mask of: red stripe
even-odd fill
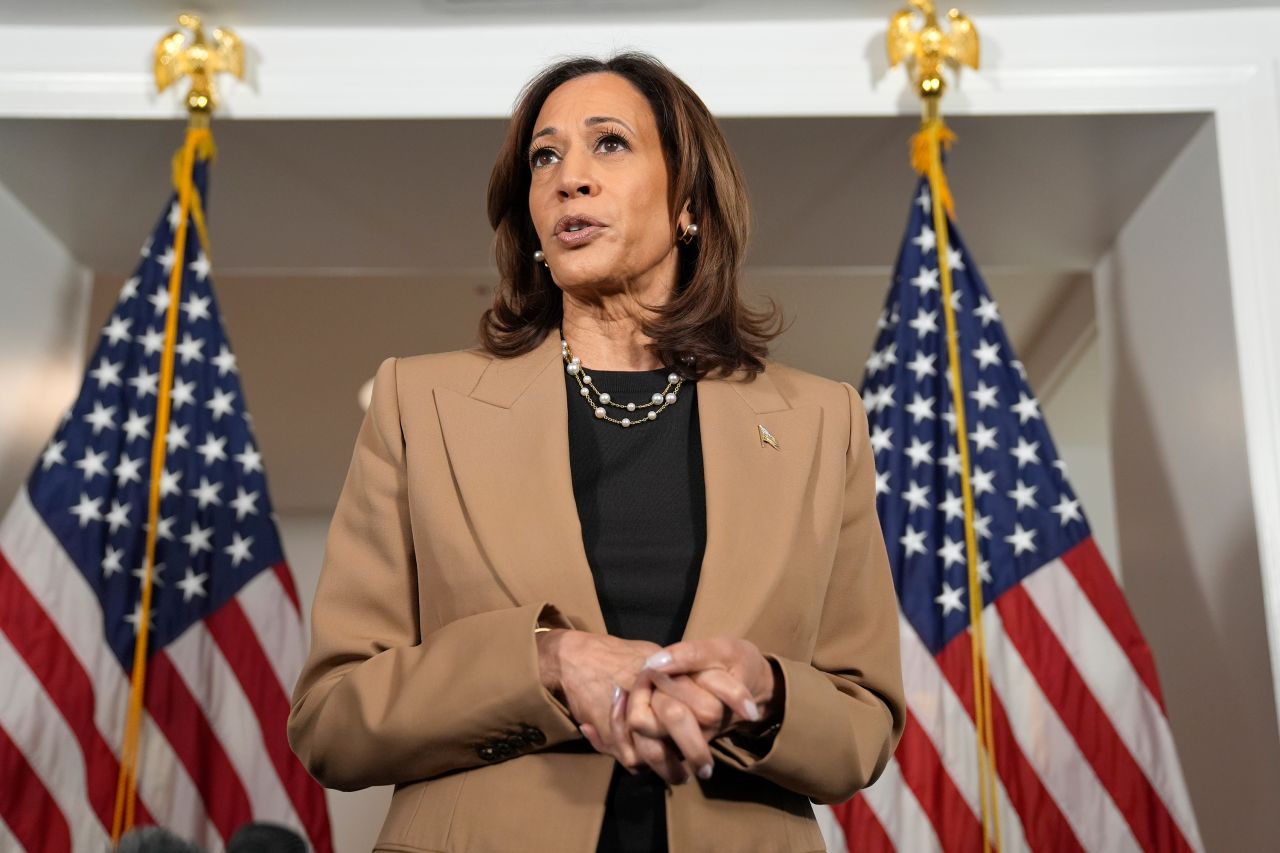
[[[1190,847],[1160,798],[1116,731],[1107,714],[1085,684],[1068,655],[1023,587],[1015,586],[1003,595],[996,604],[1010,641],[1025,660],[1028,668],[1129,824],[1138,842],[1145,850],[1190,851]]]
[[[970,851],[981,848],[981,827],[974,813],[957,788],[932,742],[920,727],[913,714],[908,710],[906,727],[894,757],[899,763],[904,781],[914,794],[933,825],[944,851]]]
[[[257,717],[267,751],[317,853],[330,853],[332,846],[328,815],[323,790],[305,770],[292,751],[287,741],[286,725],[290,709],[289,703],[253,629],[238,602],[234,598],[205,620],[205,624],[240,683]]]
[[[0,727],[0,788],[0,817],[23,848],[33,851],[39,850],[45,853],[59,853],[72,850],[70,830],[65,818],[42,781],[4,729]]]
[[[108,832],[112,824],[115,794],[119,764],[116,756],[96,726],[94,711],[97,701],[89,676],[62,635],[8,561],[0,551],[0,628],[36,677],[72,732],[82,754],[86,772],[87,796],[90,805]],[[137,824],[144,825],[154,822],[140,800],[137,807]],[[116,665],[113,657],[109,665]]]
[[[243,785],[217,737],[208,723],[200,706],[165,653],[159,652],[151,657],[148,664],[146,690],[146,707],[157,726],[167,739],[199,791],[208,816],[226,842],[241,825],[252,820],[252,812]]]
[[[1087,538],[1060,558],[1074,577],[1095,611],[1105,624],[1130,661],[1140,678],[1167,716],[1166,709],[1153,656],[1138,626],[1119,586],[1092,538]]]
[[[1074,831],[1013,736],[1007,713],[999,696],[992,691],[992,732],[995,742],[996,770],[1011,804],[1021,819],[1024,837],[1034,850],[1074,851],[1083,849]],[[967,630],[956,637],[937,657],[940,670],[960,699],[970,718],[974,719],[971,635]]]
[[[288,598],[292,603],[295,613],[300,615],[301,609],[299,598],[290,569],[284,561],[273,565],[272,569],[277,576]]]
[[[846,850],[850,853],[893,853],[894,845],[878,818],[867,804],[864,796],[860,794],[843,803],[831,806],[837,820],[840,824],[845,836]]]

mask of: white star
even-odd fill
[[[933,376],[938,373],[934,365],[937,356],[933,354],[926,355],[922,350],[918,350],[915,357],[911,362],[907,364],[907,368],[911,370],[915,373],[915,381],[922,382],[925,376]]]
[[[169,306],[171,299],[170,293],[167,287],[161,287],[146,298],[154,307],[154,314],[159,315],[165,313]],[[170,259],[170,266],[172,262]]]
[[[948,490],[944,501],[938,505],[945,513],[947,522],[956,518],[963,518],[963,503],[962,496],[954,493]]]
[[[957,429],[957,420],[955,412],[949,409],[942,415],[943,420],[949,425],[950,432],[954,433]]]
[[[942,593],[933,600],[943,608],[943,615],[944,617],[955,611],[963,611],[964,609],[962,598],[964,592],[963,587],[959,587],[953,588],[944,581],[942,585]]]
[[[175,422],[171,422],[166,437],[166,445],[168,452],[172,453],[174,450],[189,447],[189,443],[187,437],[190,427],[185,425],[180,425]]]
[[[998,304],[991,300],[983,294],[980,298],[980,304],[978,308],[974,309],[973,314],[982,319],[982,323],[984,328],[991,322],[999,322]]]
[[[961,469],[961,458],[956,447],[952,446],[949,450],[947,454],[939,460],[946,466],[949,476],[959,476]]]
[[[196,596],[203,598],[208,596],[203,586],[208,578],[208,573],[196,573],[188,567],[184,578],[177,583],[177,587],[183,594],[183,603],[189,603],[192,598]]]
[[[254,471],[262,471],[261,454],[251,444],[247,444],[243,452],[234,456],[237,462],[241,464],[245,475]]]
[[[184,332],[183,341],[175,346],[175,350],[182,360],[184,366],[188,364],[193,360],[200,361],[204,361],[204,357],[202,349],[204,343],[203,339],[196,339],[188,332]]]
[[[153,243],[153,237],[148,236],[144,243],[144,244],[140,251],[140,256],[145,257],[150,257],[151,248]]]
[[[170,273],[176,260],[176,256],[173,245],[168,245],[163,254],[157,260],[166,274]],[[167,307],[168,302],[166,289],[166,306]]]
[[[141,338],[145,353],[149,356],[158,352],[163,348],[164,340],[164,334],[157,329],[149,328]]]
[[[863,389],[862,398],[865,408],[868,413],[874,413],[877,409],[877,404],[878,398],[877,391],[869,387]]]
[[[957,289],[952,291],[951,298],[950,300],[953,311],[960,311],[961,309],[960,303],[964,293],[963,291]]]
[[[1014,359],[1010,363],[1016,370],[1021,378],[1025,381],[1027,376],[1025,368],[1021,361]]]
[[[123,366],[123,362],[112,362],[103,355],[100,359],[99,366],[89,371],[89,375],[97,381],[99,391],[111,385],[121,386],[120,370]]]
[[[873,350],[865,364],[866,369],[869,375],[873,376],[880,371],[884,367],[882,355],[879,350]]]
[[[116,410],[115,406],[105,407],[100,401],[94,400],[94,412],[83,416],[84,421],[92,425],[94,436],[98,435],[102,429],[115,429],[114,415]]]
[[[925,485],[912,482],[909,489],[903,492],[902,496],[910,505],[910,510],[913,511],[919,509],[928,509],[929,505],[927,497],[929,490]]]
[[[210,315],[208,309],[211,299],[207,297],[200,297],[193,293],[189,295],[187,302],[180,306],[182,311],[187,312],[187,319],[190,324],[200,319],[209,319]]]
[[[188,265],[189,269],[196,273],[198,281],[203,282],[207,277],[211,269],[211,265],[209,259],[203,250],[198,250],[197,259]]]
[[[102,521],[102,515],[99,507],[104,498],[91,498],[83,491],[78,504],[69,511],[78,517],[81,529],[86,527],[89,521]]]
[[[224,553],[230,555],[232,559],[233,567],[238,567],[241,561],[251,559],[251,554],[249,549],[255,537],[242,538],[237,530],[233,534],[233,543],[224,549]]]
[[[1000,359],[998,354],[1000,346],[999,342],[983,340],[977,348],[973,352],[974,357],[978,360],[980,369],[999,364]]]
[[[158,386],[159,373],[148,373],[145,367],[139,367],[138,374],[133,378],[127,380],[129,384],[134,386],[139,397],[144,399],[149,394],[153,395],[157,394]]]
[[[101,564],[102,571],[105,578],[110,578],[123,569],[122,564],[122,559],[124,555],[124,548],[117,549],[109,545],[106,548],[106,553],[103,557]]]
[[[905,533],[900,539],[900,543],[905,547],[906,551],[905,557],[909,558],[914,553],[925,554],[927,551],[924,542],[926,531],[915,531],[911,525],[907,525]]]
[[[171,399],[175,411],[180,410],[185,404],[195,404],[195,399],[194,390],[196,386],[195,380],[188,381],[176,376],[171,393]]]
[[[110,531],[113,535],[119,527],[128,525],[129,521],[128,514],[132,504],[127,503],[122,505],[117,501],[113,499],[111,511],[105,517],[105,521],[107,521],[110,527]]]
[[[183,471],[175,471],[163,470],[161,476],[161,485],[160,489],[162,498],[180,493],[179,484]]]
[[[1053,461],[1053,466],[1057,469],[1063,477],[1067,477],[1067,465],[1065,461],[1061,459]]]
[[[213,364],[219,368],[219,376],[222,377],[229,371],[239,373],[236,364],[236,358],[225,345],[221,345],[219,354],[211,360]]]
[[[895,405],[894,393],[896,385],[889,385],[882,388],[877,392],[875,400],[875,407],[877,411],[889,408]]]
[[[126,622],[130,623],[133,627],[135,636],[139,631],[142,618],[142,604],[140,600],[135,606],[134,611],[130,614],[123,617]],[[149,631],[154,631],[154,610],[148,616],[147,622],[148,622]]]
[[[983,539],[991,539],[990,525],[992,520],[991,516],[976,515],[973,524],[976,534]]]
[[[932,229],[926,224],[922,226],[922,230],[918,236],[912,239],[912,242],[918,246],[923,254],[933,250],[936,245],[936,236]]]
[[[948,246],[947,253],[948,257],[947,262],[950,269],[954,271],[966,269],[962,256],[961,250],[954,246]]]
[[[177,517],[170,517],[161,517],[157,529],[157,538],[169,541],[174,540],[172,529]],[[150,529],[150,523],[146,521],[143,525],[143,530],[146,531]]]
[[[1018,445],[1009,452],[1017,458],[1019,469],[1028,464],[1039,464],[1038,452],[1039,442],[1029,442],[1021,434],[1018,438]]]
[[[84,472],[85,481],[90,482],[97,475],[107,475],[107,470],[104,463],[108,456],[107,450],[96,454],[91,447],[86,447],[84,457],[73,464]]]
[[[48,470],[53,464],[65,464],[66,460],[64,454],[67,442],[63,440],[61,441],[51,441],[43,453],[41,458],[42,470]]]
[[[987,427],[980,422],[976,425],[975,432],[970,434],[971,439],[975,442],[975,452],[981,452],[987,449],[996,449],[998,446],[995,440],[997,429],[995,426]]]
[[[171,231],[176,232],[181,224],[182,218],[181,206],[178,201],[173,201],[167,216],[167,220]]]
[[[123,303],[135,297],[138,291],[138,286],[140,283],[140,277],[135,275],[126,280],[122,288],[119,302]]]
[[[882,309],[877,320],[877,329],[882,330],[889,328],[890,324],[888,320],[888,309]]]
[[[204,456],[204,461],[206,465],[212,465],[215,460],[224,460],[228,458],[224,448],[227,442],[227,437],[219,437],[209,434],[204,443],[197,447],[196,451]]]
[[[110,340],[112,345],[118,344],[122,341],[127,341],[132,340],[128,330],[132,322],[132,318],[122,318],[114,314],[109,323],[103,330],[103,336]]]
[[[912,279],[910,283],[918,288],[922,297],[930,291],[939,289],[938,270],[921,265],[919,269],[919,273]]]
[[[131,409],[129,416],[123,426],[129,441],[148,438],[150,433],[148,426],[152,416],[143,414]]]
[[[205,403],[206,407],[211,410],[215,422],[218,422],[223,415],[229,415],[233,412],[232,401],[235,396],[235,391],[224,391],[215,388],[212,398]]]
[[[1051,507],[1051,511],[1059,515],[1062,525],[1066,526],[1069,521],[1079,521],[1083,522],[1083,518],[1080,512],[1080,501],[1068,498],[1065,494],[1061,496],[1059,503]]]
[[[885,428],[879,425],[875,425],[870,439],[870,443],[874,453],[878,453],[885,450],[891,450],[893,447],[891,439],[892,428]]]
[[[1016,488],[1006,493],[1016,501],[1016,509],[1020,510],[1028,507],[1035,508],[1038,506],[1033,496],[1039,487],[1025,484],[1019,477],[1016,482]]]
[[[887,367],[897,364],[898,360],[896,354],[896,342],[892,342],[880,352],[883,365]]]
[[[937,556],[943,558],[944,562],[944,569],[949,568],[954,563],[962,566],[965,562],[963,547],[963,540],[952,541],[949,537],[944,537],[944,545],[937,552]]]
[[[923,186],[921,189],[921,194],[915,199],[915,203],[921,207],[925,215],[929,215],[931,211],[931,200],[928,188]]]
[[[972,391],[969,396],[978,404],[980,413],[989,407],[997,406],[996,395],[999,389],[998,386],[988,386],[979,378],[976,390]]]
[[[920,308],[915,319],[909,322],[908,325],[915,330],[919,337],[923,337],[927,334],[937,332],[938,328],[936,323],[937,315],[936,311],[927,312],[922,308]]]
[[[1005,541],[1013,545],[1015,550],[1015,557],[1020,555],[1026,551],[1035,552],[1034,539],[1037,533],[1036,529],[1024,530],[1019,523],[1015,523],[1015,532],[1009,536],[1005,537]]]
[[[219,496],[222,483],[218,482],[210,483],[206,478],[202,476],[200,486],[196,489],[189,492],[190,495],[196,498],[200,509],[205,509],[207,505],[212,504],[216,506],[221,506],[222,502]]]
[[[977,496],[986,493],[995,493],[993,482],[994,476],[994,471],[986,471],[980,467],[975,466],[974,472],[972,478],[973,495]]]
[[[122,454],[119,462],[113,470],[117,480],[117,486],[122,488],[129,482],[141,482],[140,469],[143,462],[143,458],[134,459]]]
[[[913,423],[918,424],[924,419],[935,419],[935,414],[933,408],[935,398],[931,397],[926,399],[922,397],[919,393],[914,393],[912,402],[904,409],[913,416]]]
[[[202,551],[213,551],[209,541],[215,528],[211,525],[206,528],[201,528],[197,522],[193,522],[190,531],[182,537],[182,541],[189,545],[189,552],[192,557]]]
[[[1020,392],[1019,394],[1020,398],[1018,403],[1011,406],[1011,410],[1018,414],[1020,419],[1020,424],[1024,424],[1030,419],[1040,419],[1041,417],[1038,407],[1038,403],[1034,397],[1030,397]]]
[[[933,460],[930,454],[933,444],[932,442],[922,442],[913,436],[911,446],[905,449],[905,453],[911,458],[912,464],[912,468],[922,464],[932,464]]]
[[[229,502],[229,506],[235,509],[237,521],[241,521],[248,514],[257,515],[256,500],[259,494],[258,492],[247,492],[243,487],[237,486],[237,493],[236,498]],[[877,492],[880,492],[880,476],[877,472]],[[888,491],[887,484],[888,472],[885,476],[885,491]]]

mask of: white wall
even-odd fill
[[[4,511],[29,474],[37,457],[50,438],[62,414],[78,392],[84,360],[83,343],[92,278],[4,186],[0,185],[0,318],[0,514]]]
[[[1124,585],[1136,616],[1156,656],[1174,734],[1207,850],[1272,850],[1280,830],[1280,811],[1273,807],[1280,789],[1280,758],[1263,603],[1232,312],[1214,122],[1207,121],[1123,229],[1095,271],[1100,334],[1109,390],[1111,458]]]

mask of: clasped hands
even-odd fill
[[[566,704],[583,734],[597,752],[611,755],[633,774],[646,765],[671,785],[687,782],[692,772],[709,779],[713,765],[709,742],[721,734],[737,732],[749,735],[764,729],[781,716],[780,688],[772,665],[749,640],[727,637],[679,642],[665,648],[657,644],[568,629],[555,629],[536,635],[543,684]]]

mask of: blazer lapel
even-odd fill
[[[468,517],[495,578],[517,605],[543,600],[552,602],[576,628],[603,634],[606,630],[582,538],[569,461],[567,400],[558,336],[552,333],[530,353],[510,359],[493,359],[469,396],[444,388],[435,389],[435,401],[449,459]],[[700,576],[684,639],[745,634],[757,614],[768,605],[772,590],[783,581],[795,537],[801,532],[821,424],[821,408],[816,405],[791,408],[766,373],[747,381],[743,370],[724,378],[700,380],[697,394],[706,491],[707,541]],[[778,447],[760,442],[760,425],[775,437]]]

